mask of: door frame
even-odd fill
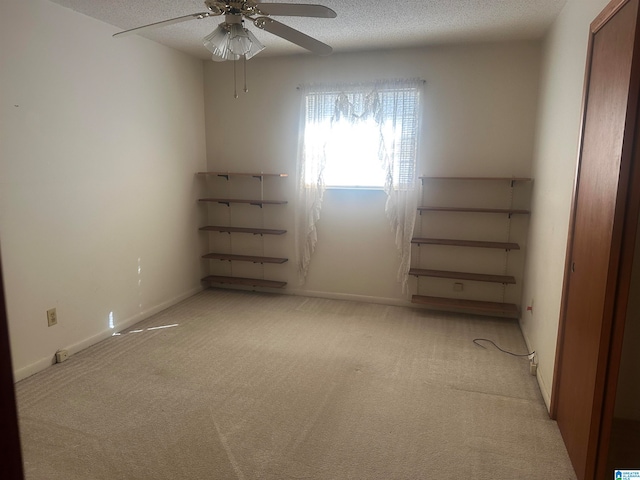
[[[640,138],[639,105],[638,88],[632,88],[640,84],[640,28],[636,28],[632,61],[629,98],[627,110],[611,245],[596,377],[591,418],[591,434],[589,439],[586,472],[585,478],[604,478],[615,400],[631,274],[640,205],[640,157],[635,138]],[[562,381],[562,365],[574,239],[578,193],[580,185],[581,162],[583,150],[583,143],[594,42],[594,37],[603,26],[631,0],[612,0],[593,21],[590,25],[582,103],[577,165],[573,187],[563,284],[550,408],[551,418],[557,419],[559,386]]]
[[[619,264],[611,322],[609,343],[603,382],[603,394],[602,409],[599,413],[601,426],[596,457],[596,478],[605,478],[608,453],[615,407],[619,373],[622,356],[622,352],[633,268],[640,214],[640,87],[630,91],[629,104],[635,106],[635,124],[625,129],[625,146],[628,135],[629,155],[628,176],[624,217],[620,219],[621,225],[621,238],[619,246]],[[640,30],[640,23],[636,30],[635,45],[630,85],[640,85]]]

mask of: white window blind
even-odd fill
[[[321,169],[325,186],[382,187],[409,183],[415,175],[420,91],[419,86],[397,83],[389,85],[376,84],[341,86],[309,91],[305,97],[305,145],[307,157],[323,164],[306,163],[310,179],[316,177],[312,173]]]

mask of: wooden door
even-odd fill
[[[7,318],[2,273],[2,266],[0,261],[0,433],[0,467],[4,479],[11,480],[23,480],[23,470],[14,387]]]
[[[567,252],[567,260],[552,402],[552,416],[556,418],[570,457],[579,479],[594,479],[610,347],[612,326],[620,264],[620,253],[634,140],[637,99],[637,82],[634,58],[638,17],[638,0],[617,0],[610,4],[592,24],[586,73],[582,134],[572,213],[572,224]]]

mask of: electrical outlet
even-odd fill
[[[56,363],[61,363],[68,359],[68,351],[63,349],[56,351]]]
[[[52,309],[47,310],[47,317],[48,325],[49,327],[53,326],[57,324],[57,316],[56,309],[54,308]]]
[[[533,298],[532,298],[528,305],[526,309],[532,316],[533,314],[533,308],[534,302]]]

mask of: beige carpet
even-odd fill
[[[161,313],[18,384],[17,390],[26,474],[28,480],[156,479],[439,479],[444,478],[497,479],[575,479],[556,424],[549,419],[534,377],[529,375],[527,359],[508,356],[490,347],[483,349],[471,343],[475,337],[490,338],[506,349],[524,353],[525,346],[516,322],[428,312],[418,309],[226,290],[207,290]]]

